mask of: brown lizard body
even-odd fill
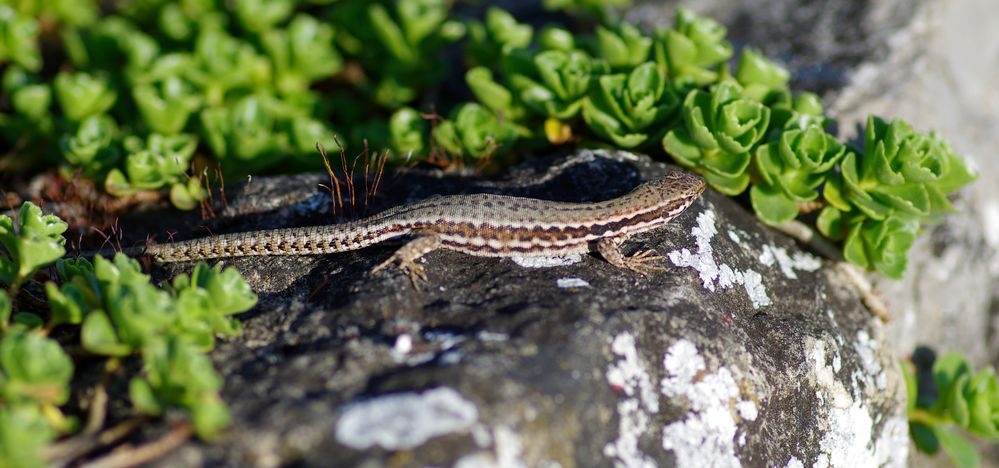
[[[570,203],[488,194],[442,196],[395,208],[361,220],[341,224],[227,234],[186,241],[147,246],[143,253],[159,263],[244,256],[325,254],[355,250],[408,234],[416,237],[372,271],[376,272],[395,262],[415,280],[426,280],[423,268],[414,262],[429,252],[443,247],[477,256],[499,257],[538,256],[551,257],[597,250],[610,264],[642,273],[657,269],[648,263],[660,258],[647,251],[626,258],[619,245],[633,235],[659,227],[680,214],[698,198],[706,186],[700,177],[679,171],[674,171],[657,180],[643,184],[622,197],[595,203]]]

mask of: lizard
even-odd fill
[[[439,196],[390,209],[363,219],[338,224],[234,233],[141,247],[135,253],[149,257],[155,263],[163,263],[246,256],[327,254],[356,250],[402,236],[414,236],[411,240],[371,271],[375,274],[394,264],[407,274],[415,286],[428,280],[425,269],[416,261],[436,249],[449,249],[476,256],[493,257],[550,257],[584,253],[595,250],[611,265],[646,275],[661,268],[651,264],[663,258],[649,249],[627,257],[621,250],[622,243],[636,234],[651,230],[663,225],[679,215],[697,199],[705,189],[704,179],[696,175],[675,170],[658,179],[640,185],[626,195],[606,201],[591,203],[562,202],[489,194]]]

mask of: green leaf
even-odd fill
[[[822,234],[827,237],[834,240],[841,240],[845,237],[847,226],[843,218],[843,212],[832,206],[826,206],[821,210],[816,223],[817,227]]]
[[[511,118],[518,118],[523,112],[515,107],[512,93],[505,87],[495,81],[489,69],[482,67],[475,67],[466,72],[465,80],[477,100],[494,112],[503,113]],[[415,111],[410,108],[404,108],[409,110],[404,115],[411,117]],[[410,117],[409,121],[414,121]]]
[[[287,19],[294,10],[295,4],[292,0],[235,0],[235,13],[240,22],[247,30],[260,33],[269,30],[279,23]]]
[[[910,422],[909,427],[910,435],[917,449],[924,453],[932,455],[936,454],[939,450],[940,446],[940,442],[934,430],[930,427],[920,423],[914,422]]]
[[[507,151],[518,136],[519,130],[507,122],[501,121],[491,112],[487,108],[475,103],[466,103],[455,110],[450,119],[437,127],[434,137],[444,148],[459,155],[480,159],[489,157],[498,151]]]
[[[160,403],[148,381],[140,378],[133,378],[129,383],[129,396],[134,407],[140,412],[153,415],[157,415],[161,414],[164,408]]]
[[[45,466],[41,456],[42,447],[56,438],[56,432],[45,419],[41,406],[33,404],[19,404],[17,405],[4,405],[0,410],[0,465],[12,467],[28,467]]]
[[[677,163],[685,167],[692,168],[698,166],[702,158],[701,148],[692,140],[687,132],[681,128],[670,130],[663,139],[663,147],[666,152],[672,156]]]
[[[81,329],[81,341],[84,349],[94,354],[110,356],[126,356],[132,353],[133,349],[129,345],[122,343],[118,337],[114,326],[108,316],[102,311],[98,310],[89,313],[84,320]]]
[[[0,393],[6,401],[14,402],[30,400],[43,404],[61,405],[67,401],[69,395],[68,386],[73,373],[73,363],[57,342],[38,333],[16,329],[0,337],[0,367],[4,376],[0,389]]]
[[[207,291],[210,297],[212,309],[218,314],[225,315],[240,313],[250,309],[256,304],[257,298],[255,294],[238,271],[232,268],[223,269],[218,265],[210,268],[205,262],[199,262],[195,267],[189,278],[185,275],[178,276],[174,281],[174,288],[180,291],[194,287],[201,288]]]
[[[81,324],[83,317],[83,307],[81,307],[81,303],[85,305],[85,300],[83,294],[75,284],[69,283],[65,283],[61,288],[52,282],[46,282],[45,288],[51,310],[51,316],[50,320],[53,325],[68,324]]]
[[[396,110],[389,120],[389,127],[392,149],[399,155],[417,155],[418,158],[423,156],[423,152],[426,146],[425,138],[428,130],[424,120],[417,110],[407,107]]]
[[[42,58],[38,43],[38,37],[40,33],[39,23],[33,17],[22,15],[6,4],[0,6],[0,63],[11,62],[30,71],[40,71],[42,64]]]
[[[60,142],[61,152],[68,163],[83,167],[84,175],[92,177],[98,176],[117,164],[121,156],[121,152],[114,142],[118,134],[118,128],[116,123],[109,115],[96,115],[84,119],[79,125],[75,134],[68,134],[63,136]]]
[[[969,426],[970,418],[968,403],[964,397],[963,390],[968,383],[969,378],[969,374],[961,374],[955,381],[951,382],[951,387],[948,394],[944,399],[950,403],[948,408],[950,416],[958,426],[965,428]]]
[[[793,220],[798,215],[798,207],[794,200],[785,195],[782,191],[772,187],[768,187],[760,184],[752,184],[750,191],[750,197],[752,205],[758,217],[765,222],[769,224],[778,224]]]
[[[131,91],[136,104],[147,126],[154,132],[166,135],[171,135],[181,132],[184,128],[191,114],[197,111],[202,102],[200,96],[196,95],[194,89],[180,78],[170,77],[160,82],[135,86]]]
[[[116,101],[117,95],[105,78],[94,76],[84,72],[69,73],[61,72],[55,76],[54,85],[56,96],[61,108],[68,119],[75,122],[81,121],[87,117],[101,114],[107,112]]]
[[[681,85],[689,84],[706,85],[717,80],[718,65],[729,59],[733,52],[732,46],[725,39],[727,31],[720,23],[708,18],[701,18],[684,8],[677,8],[674,27],[670,29],[661,29],[655,32],[654,53],[656,62],[665,69],[674,82]]]
[[[217,395],[210,394],[205,396],[191,408],[191,415],[194,428],[196,433],[202,438],[209,441],[215,438],[220,431],[231,424],[232,418],[227,407]]]
[[[952,430],[937,425],[933,430],[943,449],[958,468],[974,468],[980,466],[980,457],[976,448],[966,439]]]
[[[557,50],[565,52],[569,52],[576,49],[576,43],[573,34],[569,31],[560,27],[549,25],[544,27],[539,35],[538,42],[541,50]]]
[[[632,67],[649,60],[649,52],[652,46],[652,39],[644,36],[635,26],[627,23],[621,23],[613,30],[600,26],[596,27],[596,55],[606,60],[611,67],[616,70]]]
[[[17,223],[6,215],[0,215],[0,242],[6,250],[9,257],[0,256],[0,281],[10,285],[15,285],[28,278],[42,267],[55,261],[65,254],[65,240],[61,234],[68,228],[67,224],[54,215],[43,215],[39,207],[29,202],[24,202],[19,212]]]
[[[787,85],[790,78],[789,72],[775,63],[767,59],[759,52],[751,48],[744,48],[741,53],[735,79],[744,87],[744,95],[761,102],[770,102],[772,94],[789,92]]]
[[[12,302],[6,291],[0,289],[0,329],[6,329],[10,319],[12,311]]]

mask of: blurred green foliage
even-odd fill
[[[213,348],[217,336],[232,337],[241,331],[240,323],[231,316],[252,308],[258,300],[238,271],[198,263],[190,275],[178,275],[168,287],[157,287],[141,270],[138,262],[119,253],[111,261],[97,255],[93,263],[85,259],[63,259],[66,223],[26,201],[15,219],[0,215],[0,241],[5,249],[0,261],[0,321],[0,466],[40,466],[40,448],[55,437],[77,431],[76,421],[63,415],[58,407],[68,402],[75,364],[63,348],[68,344],[48,336],[55,327],[78,327],[78,333],[63,335],[78,337],[82,350],[90,356],[104,356],[112,360],[138,355],[142,361],[143,375],[132,378],[128,387],[133,405],[139,413],[158,414],[169,408],[178,408],[189,414],[195,432],[204,439],[214,438],[230,421],[228,410],[218,395],[222,382],[205,353]],[[20,287],[45,268],[51,280],[39,285],[48,303],[48,311],[13,311]],[[147,150],[162,151],[172,143],[154,134],[145,145]]]
[[[941,447],[957,467],[964,468],[974,468],[981,464],[980,456],[975,446],[966,437],[967,433],[991,442],[999,441],[999,381],[993,368],[989,366],[975,372],[961,354],[950,352],[938,358],[927,348],[919,348],[911,360],[901,362],[908,395],[907,406],[910,434],[918,450],[928,454],[937,454]]]

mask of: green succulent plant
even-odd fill
[[[859,213],[852,213],[845,216],[830,217],[831,211],[823,211],[818,221],[820,231],[832,231],[845,232],[843,253],[846,260],[865,269],[875,270],[889,278],[900,279],[907,266],[908,252],[915,240],[919,229],[918,219],[895,212],[881,220],[869,218]]]
[[[999,440],[999,381],[993,368],[989,366],[975,372],[962,355],[951,351],[937,359],[931,350],[928,362],[920,362],[915,365],[911,362],[903,362],[902,367],[908,394],[908,412],[910,433],[918,450],[932,455],[943,449],[958,467],[977,467],[981,462],[977,449],[963,434],[970,434],[992,442]]]
[[[510,78],[513,87],[518,90],[521,101],[536,112],[558,119],[567,120],[577,115],[590,86],[595,69],[591,58],[581,51],[566,52],[551,50],[538,53],[532,58],[537,79],[521,74],[516,74]]]
[[[683,125],[669,131],[662,140],[664,149],[681,165],[702,173],[709,184],[720,192],[729,195],[737,195],[745,190],[750,180],[748,168],[752,158],[751,154],[767,132],[770,116],[770,109],[757,101],[743,97],[736,85],[729,83],[720,83],[707,92],[696,89],[689,92],[684,100],[682,109]]]
[[[293,18],[286,29],[269,30],[262,38],[263,44],[275,68],[275,86],[283,92],[298,92],[308,89],[310,83],[333,76],[342,69],[342,58],[337,50],[333,47],[334,39],[334,30],[330,25],[322,23],[309,15],[299,14]]]
[[[766,104],[783,103],[790,103],[790,91],[787,85],[791,75],[787,70],[767,58],[757,51],[751,48],[745,48],[741,51],[735,78],[743,88],[743,95]]]
[[[9,290],[15,292],[23,282],[34,275],[39,269],[65,255],[65,239],[61,236],[69,226],[56,216],[43,214],[41,209],[32,203],[26,201],[21,207],[16,220],[6,215],[0,215],[0,241],[5,251],[0,253],[0,282],[7,285]]]
[[[637,27],[627,23],[620,23],[617,27],[611,29],[599,26],[596,29],[594,55],[606,61],[613,71],[625,71],[637,66],[649,60],[653,40],[642,34]]]
[[[884,219],[893,209],[914,216],[928,216],[931,212],[948,211],[953,208],[946,198],[944,189],[965,184],[973,178],[962,162],[947,145],[937,138],[915,132],[904,121],[896,120],[889,124],[871,115],[867,122],[864,152],[860,154],[852,154],[843,160],[841,175],[826,191],[826,199],[833,206],[845,212],[853,208],[874,219]]]
[[[426,147],[425,135],[427,134],[427,127],[426,122],[416,110],[408,107],[404,107],[394,112],[389,121],[391,145],[397,156],[404,157],[418,156],[422,154]]]
[[[491,7],[486,11],[484,22],[473,21],[468,24],[469,43],[467,47],[468,52],[475,64],[489,68],[490,65],[498,63],[503,55],[513,49],[525,49],[530,44],[534,33],[532,26],[518,22],[509,12],[497,7]]]
[[[159,415],[166,407],[180,407],[189,413],[197,433],[204,438],[213,438],[230,420],[228,411],[217,394],[222,382],[204,353],[213,348],[217,336],[233,336],[240,332],[240,324],[230,316],[244,311],[256,304],[256,296],[236,270],[197,264],[190,276],[182,275],[175,278],[170,289],[159,289],[151,284],[149,276],[142,273],[136,261],[119,254],[109,261],[98,255],[93,263],[83,259],[60,260],[55,267],[63,285],[47,284],[46,291],[53,305],[53,322],[82,325],[80,336],[84,350],[98,355],[125,356],[138,352],[142,355],[144,376],[133,379],[130,385],[131,401],[139,411]]]
[[[794,219],[798,214],[798,204],[816,200],[819,196],[818,188],[826,179],[846,153],[846,148],[833,137],[814,124],[804,129],[790,129],[781,133],[778,140],[760,145],[754,153],[753,168],[757,177],[750,190],[750,199],[755,212],[763,221],[773,224],[779,224]]]
[[[169,77],[162,81],[148,84],[139,85],[132,88],[132,95],[138,109],[149,129],[157,133],[170,135],[179,133],[184,129],[191,115],[201,107],[202,97],[187,82],[177,77]]]
[[[440,123],[435,130],[434,137],[436,141],[444,150],[453,155],[475,159],[482,159],[506,152],[517,138],[526,131],[507,121],[502,120],[485,107],[475,103],[466,103],[455,110],[452,117]]]
[[[598,135],[623,148],[634,148],[660,138],[667,127],[666,123],[675,112],[679,105],[679,100],[666,76],[650,61],[636,67],[627,75],[622,74],[606,75],[599,77],[588,96],[583,109],[583,116],[589,127]]]
[[[83,72],[70,73],[62,72],[55,77],[54,84],[55,94],[62,110],[67,118],[72,121],[78,122],[88,117],[105,113],[113,106],[117,98],[117,94],[106,78],[99,77]]]
[[[30,71],[37,71],[41,69],[42,63],[41,53],[38,47],[38,39],[41,30],[36,19],[30,16],[23,15],[10,6],[5,4],[0,6],[0,64],[11,63]]]
[[[63,136],[60,146],[63,155],[67,162],[82,169],[85,176],[97,177],[107,173],[121,158],[121,150],[116,144],[118,129],[116,122],[108,115],[98,115],[86,118],[80,124],[75,134]]]
[[[695,85],[705,85],[715,82],[718,77],[718,67],[733,56],[733,48],[725,38],[727,33],[726,28],[712,19],[699,17],[687,9],[677,8],[674,27],[657,30],[654,36],[654,54],[656,62],[666,70],[671,80],[682,86]]]
[[[559,27],[550,25],[543,28],[538,37],[538,45],[541,50],[559,50],[565,52],[570,52],[577,49],[577,42],[575,37],[569,30]]]

